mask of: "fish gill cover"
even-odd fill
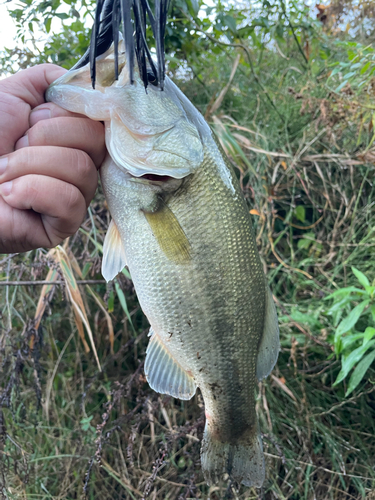
[[[133,83],[134,66],[136,57],[140,76],[146,89],[149,83],[155,86],[159,86],[162,91],[164,87],[165,67],[164,40],[167,17],[170,0],[154,0],[154,13],[147,0],[97,0],[94,24],[92,29],[90,47],[76,65],[75,70],[90,62],[90,72],[93,89],[95,88],[96,72],[96,58],[106,52],[113,42],[115,58],[115,78],[118,79],[118,51],[119,31],[121,23],[126,54],[129,62],[129,75],[131,83]],[[153,60],[146,39],[147,21],[151,27],[155,42],[157,61],[157,65]]]

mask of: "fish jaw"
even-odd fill
[[[46,100],[52,102],[69,111],[76,113],[82,114],[94,120],[105,121],[110,119],[110,114],[108,105],[105,101],[104,97],[92,89],[76,86],[74,83],[70,84],[68,79],[65,83],[64,79],[65,75],[62,76],[47,89],[46,96]],[[67,73],[66,75],[72,76]]]
[[[45,97],[47,101],[50,101],[72,112],[83,114],[94,120],[105,121],[111,119],[111,112],[110,101],[107,94],[108,89],[113,85],[120,88],[129,83],[126,71],[122,71],[119,80],[115,82],[114,61],[114,49],[112,45],[105,54],[97,58],[96,73],[97,71],[97,84],[95,89],[92,88],[89,63],[81,68],[77,69],[73,68],[59,78],[48,87]],[[122,39],[119,43],[119,69],[126,68],[126,60]]]
[[[118,166],[129,172],[135,177],[139,177],[149,174],[172,177],[176,179],[182,179],[196,170],[202,161],[203,157],[203,148],[201,140],[195,128],[184,119],[180,118],[173,123],[169,122],[158,126],[151,124],[137,123],[136,119],[127,121],[123,119],[116,113],[106,125],[106,145],[111,156]]]

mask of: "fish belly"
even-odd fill
[[[198,171],[185,181],[182,187],[166,199],[167,208],[174,214],[190,245],[189,255],[181,264],[171,260],[160,245],[142,208],[134,203],[134,193],[124,193],[122,200],[133,200],[127,208],[126,215],[111,203],[110,183],[103,182],[110,209],[124,243],[127,262],[141,306],[151,325],[153,333],[183,370],[191,377],[202,392],[207,420],[205,435],[207,449],[210,441],[248,447],[258,438],[257,422],[255,408],[256,367],[258,348],[264,325],[266,290],[265,278],[252,233],[250,216],[234,174],[214,147],[212,153],[206,148],[204,161]],[[227,464],[221,472],[221,466],[213,465],[214,470],[206,474],[207,480],[216,481],[214,477],[232,466]],[[203,446],[202,465],[204,461],[205,441]],[[228,451],[228,463],[232,460]]]

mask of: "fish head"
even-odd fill
[[[178,95],[179,89],[167,78],[163,91],[155,81],[150,67],[149,85],[146,90],[136,67],[132,83],[129,78],[129,69],[123,42],[121,39],[118,47],[119,69],[119,79],[115,80],[114,48],[113,43],[106,53],[96,59],[96,88],[92,88],[89,64],[78,69],[72,69],[53,83],[47,90],[46,99],[53,102],[70,111],[83,114],[93,119],[105,122],[107,149],[116,166],[136,178],[147,176],[171,177],[175,179],[182,179],[195,171],[203,161],[203,142],[199,128],[190,115]]]

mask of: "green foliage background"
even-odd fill
[[[260,253],[278,307],[282,348],[274,374],[260,384],[257,406],[267,460],[267,479],[262,492],[226,484],[208,488],[200,472],[199,451],[204,422],[202,401],[199,395],[187,403],[153,393],[146,383],[143,372],[148,327],[127,274],[120,275],[112,285],[105,286],[100,274],[101,248],[110,217],[100,190],[80,231],[66,244],[67,257],[78,280],[99,280],[95,283],[79,285],[103,372],[98,371],[92,350],[86,352],[77,332],[77,322],[65,285],[51,286],[44,296],[46,307],[41,325],[36,329],[35,314],[42,287],[22,284],[0,287],[0,352],[2,373],[0,399],[0,493],[3,498],[21,499],[132,498],[346,499],[375,498],[374,381],[373,361],[375,357],[374,252],[375,68],[373,7],[370,2],[334,2],[319,15],[300,1],[211,2],[175,0],[170,12],[166,40],[168,73],[210,122],[235,168],[253,217]],[[47,61],[70,68],[88,46],[90,20],[94,6],[88,2],[25,0],[9,7],[19,26],[19,47],[2,53],[0,66],[3,73]],[[0,281],[45,280],[49,269],[64,284],[63,267],[46,250],[0,257]],[[37,24],[50,34],[43,50],[29,49]],[[51,20],[57,17],[62,21],[60,33],[50,33]],[[112,350],[110,324],[114,330]]]

